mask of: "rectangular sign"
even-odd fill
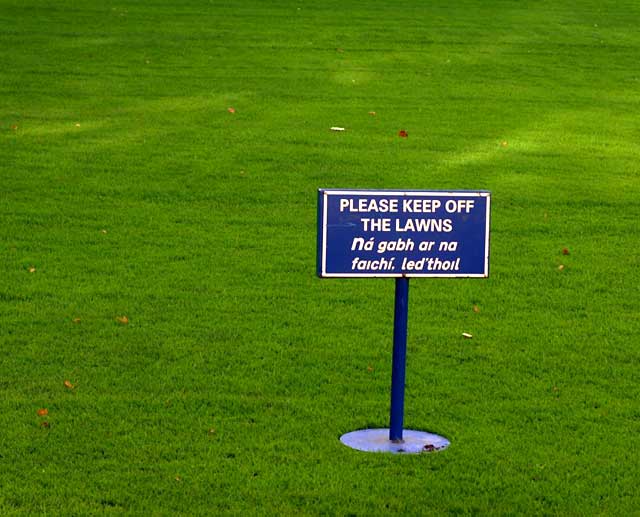
[[[385,190],[342,190],[320,189],[318,195],[318,244],[317,273],[321,277],[487,277],[489,273],[490,194],[486,191],[407,191]]]

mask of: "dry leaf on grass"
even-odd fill
[[[38,416],[47,416],[49,413],[47,408],[42,408],[38,410],[37,413]]]
[[[398,134],[400,137],[404,138],[408,138],[408,132],[405,130],[400,130]]]
[[[125,315],[121,316],[116,317],[116,321],[121,324],[124,325],[128,324],[129,322],[129,318]]]

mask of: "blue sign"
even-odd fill
[[[486,191],[407,191],[385,190],[344,190],[320,189],[318,196],[318,245],[317,272],[319,277],[487,277],[489,273],[490,193]]]

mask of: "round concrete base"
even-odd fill
[[[343,435],[340,439],[343,444],[355,449],[368,452],[386,452],[402,454],[414,454],[439,451],[448,447],[450,443],[446,438],[438,435],[419,431],[409,430],[403,430],[403,440],[399,442],[389,440],[389,429],[365,429],[351,432]]]

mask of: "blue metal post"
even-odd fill
[[[390,424],[389,440],[396,442],[402,441],[403,436],[404,403],[405,385],[406,355],[408,312],[409,279],[405,277],[396,278],[395,292],[394,337],[391,395]]]

